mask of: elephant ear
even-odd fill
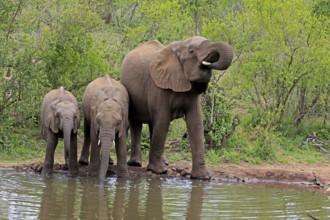
[[[174,51],[180,46],[180,42],[174,42],[159,51],[159,52],[151,63],[149,68],[150,74],[153,80],[158,87],[165,89],[170,89],[176,92],[185,92],[191,90],[191,85],[190,81],[186,78],[181,64],[178,57]]]
[[[98,132],[99,128],[97,121],[98,107],[104,100],[108,98],[105,93],[105,92],[101,90],[97,92],[96,92],[93,97],[91,101],[90,117],[91,121],[91,126],[93,127],[92,131],[93,129],[96,133],[97,136],[97,130]]]
[[[92,127],[91,131],[95,131],[97,136],[98,126],[96,120],[97,111],[98,105],[97,95],[95,95],[92,99],[91,104],[90,115],[91,125],[91,129]]]
[[[55,100],[47,107],[45,117],[45,125],[51,129],[53,133],[58,133],[58,129],[60,124],[59,119],[60,118],[56,117],[56,105],[60,102],[59,100]]]

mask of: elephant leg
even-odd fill
[[[125,133],[120,137],[119,138],[117,134],[115,140],[116,155],[117,157],[117,176],[122,178],[129,177],[128,168],[126,162],[127,157],[126,140],[126,135]]]
[[[89,147],[91,142],[90,135],[90,126],[89,122],[85,119],[84,120],[84,140],[79,161],[79,164],[84,165],[88,165],[89,151]]]
[[[149,124],[149,136],[150,138],[149,143],[151,143],[152,142],[153,128],[152,124]],[[163,154],[163,161],[166,166],[170,165],[169,164],[167,160]]]
[[[98,175],[99,171],[100,163],[100,151],[101,147],[98,143],[98,137],[95,135],[97,134],[93,134],[90,136],[91,140],[91,149],[90,162],[89,169],[88,171],[89,175],[94,175],[92,176]],[[92,132],[94,133],[96,132]]]
[[[141,146],[142,125],[142,123],[135,120],[130,120],[131,139],[131,153],[129,161],[126,163],[130,166],[136,166],[141,167],[142,165]]]
[[[185,117],[186,123],[188,130],[189,142],[191,147],[192,155],[192,171],[191,178],[198,179],[210,179],[211,177],[209,173],[206,168],[205,162],[204,135],[204,130],[203,126],[200,105],[199,98],[196,103],[192,104],[193,108],[187,109]]]
[[[164,147],[168,130],[169,128],[170,122],[169,120],[165,120],[159,121],[161,120],[156,120],[152,127],[151,132],[152,135],[150,144],[149,163],[147,167],[147,170],[149,170],[155,173],[159,174],[166,173],[167,171],[167,166],[165,163],[164,156],[163,158]],[[157,117],[155,118],[159,118],[161,117]]]
[[[78,171],[77,154],[77,134],[72,134],[71,137],[70,142],[69,157],[68,156],[69,160],[68,163],[69,169],[69,173],[71,176],[75,176],[78,175]]]
[[[47,134],[47,142],[45,159],[42,171],[43,176],[44,175],[49,175],[49,174],[53,173],[54,155],[55,149],[58,143],[58,136],[49,130]]]

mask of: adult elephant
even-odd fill
[[[200,102],[200,94],[206,91],[207,87],[212,75],[212,69],[225,70],[231,65],[233,54],[231,47],[227,43],[221,42],[213,42],[200,36],[195,36],[182,41],[174,42],[166,46],[157,41],[150,41],[130,51],[125,57],[122,64],[121,79],[122,84],[126,87],[130,97],[130,102],[129,117],[132,141],[131,144],[131,157],[127,164],[134,166],[141,166],[141,146],[140,148],[142,123],[147,123],[149,126],[150,140],[150,147],[149,162],[147,169],[155,173],[163,173],[167,171],[167,165],[163,157],[164,146],[169,127],[171,121],[178,118],[184,117],[188,130],[189,140],[192,153],[192,171],[191,178],[204,179],[209,179],[210,175],[205,166],[204,139]]]
[[[65,164],[68,166],[70,175],[78,175],[77,152],[77,133],[80,123],[80,118],[78,106],[76,99],[69,91],[63,90],[65,88],[61,87],[58,89],[53,90],[46,94],[43,100],[41,109],[42,131],[43,137],[47,143],[45,159],[42,174],[47,175],[53,173],[54,155],[55,149],[58,143],[58,139],[64,137]]]
[[[117,161],[118,177],[129,177],[126,161],[127,152],[126,147],[126,134],[125,132],[128,121],[128,112],[129,100],[127,91],[121,83],[106,75],[103,77],[97,78],[88,85],[83,95],[82,101],[84,116],[84,141],[80,159],[79,158],[80,163],[88,163],[89,151],[89,145],[91,145],[90,165],[89,170],[90,174],[99,173],[99,178],[101,184],[104,181],[108,167],[110,148],[114,140],[115,142]],[[101,162],[100,159],[100,152],[101,154]]]

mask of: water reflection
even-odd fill
[[[171,178],[133,178],[129,180],[124,180],[108,177],[106,185],[101,187],[97,184],[97,179],[87,178],[70,178],[66,176],[56,175],[48,178],[33,174],[21,174],[4,172],[0,171],[0,219],[113,219],[238,219],[242,218],[263,219],[309,219],[308,213],[320,219],[328,219],[330,215],[330,206],[327,197],[321,193],[295,190],[283,190],[249,186],[215,183],[204,181],[195,181]]]
[[[174,186],[186,191],[182,196],[175,189],[173,192],[173,180],[168,180],[159,178],[123,180],[119,179],[110,179],[106,187],[101,187],[96,185],[94,179],[75,179],[59,177],[48,177],[43,179],[44,186],[42,188],[40,207],[38,219],[64,218],[71,219],[167,219],[167,217],[180,217],[187,216],[187,219],[192,219],[201,216],[203,201],[204,189],[202,184],[198,182],[193,182],[185,180],[185,184]],[[169,196],[166,198],[163,197],[163,188]],[[163,210],[167,211],[166,215]],[[179,200],[181,196],[183,200]]]
[[[201,217],[203,202],[204,195],[204,191],[203,182],[194,181],[192,184],[192,186],[189,204],[187,212],[187,219],[198,219]]]
[[[42,189],[39,219],[50,219],[54,218],[63,217],[70,219],[74,219],[74,212],[75,198],[76,200],[75,194],[77,186],[77,179],[66,179],[61,182],[57,181],[52,177],[46,177],[43,179],[45,184]]]

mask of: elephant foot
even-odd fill
[[[65,163],[64,165],[63,163],[62,170],[63,170],[67,171],[69,168],[67,163]]]
[[[147,170],[157,174],[163,174],[167,172],[167,167],[164,162],[163,160],[161,163],[149,163],[147,167]]]
[[[41,174],[45,176],[48,176],[52,174],[53,173],[52,169],[49,169],[43,168]]]
[[[127,163],[127,165],[132,166],[138,167],[142,167],[142,164],[141,159],[138,159],[134,157],[130,158],[130,159]]]
[[[196,170],[198,171],[194,170],[192,171],[191,175],[191,179],[209,180],[211,179],[211,174],[204,168],[205,169]]]
[[[99,168],[98,168],[94,166],[89,165],[88,170],[88,175],[91,176],[98,176],[99,174]]]
[[[88,160],[87,160],[80,158],[78,162],[80,165],[88,165],[89,164]]]
[[[78,170],[69,170],[68,176],[69,175],[70,177],[74,177],[78,176],[79,172]]]
[[[118,169],[117,173],[117,177],[120,178],[129,178],[130,176],[127,168],[125,169]]]

